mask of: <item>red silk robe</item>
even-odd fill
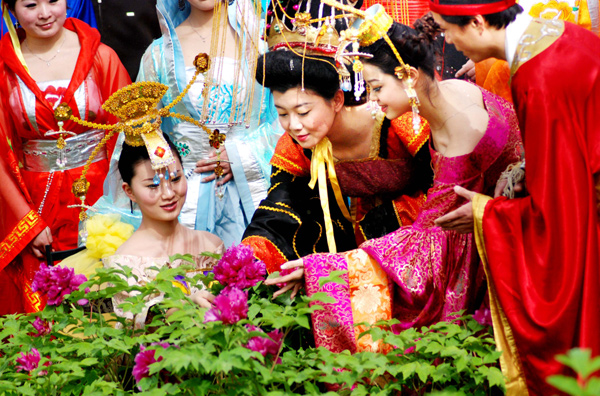
[[[526,163],[526,186],[530,196],[511,200],[500,198],[488,201],[483,214],[483,234],[489,267],[491,298],[496,296],[507,321],[494,331],[508,330],[507,341],[512,333],[514,344],[507,349],[513,356],[516,376],[508,378],[507,385],[524,379],[530,395],[550,395],[559,393],[545,382],[548,375],[569,372],[553,357],[575,347],[591,348],[593,355],[600,354],[600,229],[597,187],[600,173],[600,41],[593,33],[565,22],[563,32],[538,39],[542,32],[541,23],[534,21],[526,32],[532,34],[531,45],[522,52],[533,56],[512,65],[512,94],[523,137]],[[554,26],[546,26],[551,33],[561,30]]]
[[[40,262],[25,248],[46,226],[50,227],[54,241],[53,246],[57,251],[76,247],[79,210],[66,207],[77,203],[71,191],[71,183],[81,175],[82,167],[55,172],[50,180],[50,173],[27,171],[22,168],[23,158],[23,144],[31,139],[58,139],[57,135],[44,137],[45,132],[59,129],[54,116],[53,106],[17,58],[8,34],[0,42],[0,79],[4,82],[0,87],[0,146],[0,171],[3,175],[0,190],[0,314],[39,310],[43,305],[37,296],[29,291],[29,284]],[[110,48],[100,43],[100,34],[82,21],[67,18],[64,27],[75,32],[79,38],[81,49],[73,75],[61,101],[69,104],[75,115],[86,120],[101,123],[113,123],[117,120],[99,107],[115,91],[130,83],[129,76],[116,55]],[[87,176],[91,184],[86,203],[92,204],[102,195],[102,185],[108,169],[108,159],[91,163]],[[85,90],[85,108],[88,114],[80,114],[78,104],[75,100],[75,93],[82,85]],[[79,134],[90,129],[67,120],[63,129]],[[34,120],[25,112],[25,108],[34,109]],[[43,210],[38,213],[43,200]],[[25,96],[24,91],[33,94]]]

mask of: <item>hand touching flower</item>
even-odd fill
[[[304,283],[304,265],[302,259],[298,259],[286,263],[281,266],[282,271],[280,273],[280,277],[268,279],[265,282],[266,285],[272,285],[285,284],[280,290],[274,293],[273,297],[276,297],[286,292],[291,289],[293,289],[291,296],[293,299]]]

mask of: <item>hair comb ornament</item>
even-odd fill
[[[358,30],[358,40],[361,46],[365,47],[374,44],[377,40],[381,39],[385,40],[394,54],[400,65],[395,68],[395,76],[406,84],[405,88],[413,114],[413,130],[415,135],[419,134],[421,125],[419,114],[419,107],[420,103],[414,88],[414,81],[410,73],[410,66],[404,62],[398,51],[389,37],[388,33],[394,22],[393,18],[387,14],[383,6],[376,4],[364,11],[351,7],[334,0],[322,0],[323,3],[346,12],[352,13],[358,17],[355,21],[352,29]]]
[[[363,65],[359,57],[372,57],[372,55],[358,52],[359,47],[356,34],[352,35],[349,30],[343,30],[340,34],[336,28],[336,20],[344,19],[348,28],[356,16],[352,13],[335,13],[336,7],[331,7],[331,14],[323,17],[323,3],[309,0],[295,4],[291,7],[295,13],[293,19],[286,11],[286,6],[282,4],[280,0],[272,0],[271,5],[273,9],[267,13],[271,21],[267,25],[267,42],[270,50],[290,50],[303,59],[317,59],[310,56],[322,56],[334,58],[336,67],[340,80],[340,88],[345,92],[350,92],[354,86],[355,99],[359,101],[366,88],[362,76]],[[351,75],[347,68],[351,66],[355,74],[355,81],[352,85]],[[310,8],[313,3],[319,4],[318,10]],[[292,71],[294,64],[289,64]],[[286,17],[289,22],[286,25]]]
[[[156,172],[152,182],[158,186],[162,179],[167,180],[175,174],[169,171],[168,166],[175,162],[174,156],[160,129],[163,117],[174,117],[194,124],[209,134],[211,145],[217,150],[225,140],[225,135],[219,133],[217,129],[213,131],[191,117],[170,111],[177,103],[181,101],[195,81],[199,74],[207,72],[210,66],[210,59],[207,54],[201,53],[194,59],[195,73],[191,80],[179,96],[166,106],[160,109],[157,106],[168,89],[166,85],[156,82],[139,82],[131,84],[119,90],[111,95],[102,106],[103,109],[119,118],[119,122],[113,125],[98,124],[80,119],[74,116],[69,106],[62,102],[55,110],[54,117],[58,120],[59,132],[64,133],[63,126],[64,121],[70,120],[84,126],[108,131],[105,136],[96,147],[85,164],[80,178],[73,183],[72,190],[75,196],[80,199],[82,205],[75,205],[81,207],[80,222],[87,219],[85,200],[90,184],[86,177],[87,172],[91,163],[99,151],[115,133],[123,133],[125,137],[125,144],[138,147],[145,146],[148,152],[152,168]],[[214,171],[218,178],[224,171],[217,156],[217,167]]]
[[[349,28],[340,33],[340,44],[335,56],[336,64],[338,67],[338,73],[340,77],[340,85],[341,89],[347,92],[353,87],[350,81],[350,74],[344,66],[346,62],[352,64],[352,69],[355,75],[354,88],[355,101],[359,101],[362,95],[366,91],[363,74],[364,65],[359,58],[372,58],[373,55],[365,53],[359,52],[359,31],[353,28]],[[351,46],[351,50],[347,52],[348,46]]]
[[[272,6],[277,12],[270,11],[270,21],[266,24],[267,34],[267,43],[270,51],[285,49],[295,51],[296,48],[301,48],[302,52],[296,55],[320,55],[333,57],[336,53],[339,42],[339,36],[335,26],[335,19],[351,16],[346,14],[338,15],[321,18],[312,18],[309,7],[310,2],[307,3],[307,10],[304,12],[298,12],[300,5],[294,5],[295,15],[291,18],[286,12],[284,7],[279,0],[272,0]],[[292,24],[291,30],[285,23],[286,17]],[[319,25],[314,26],[315,23]]]

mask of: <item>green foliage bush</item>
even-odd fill
[[[333,302],[323,293],[312,297],[300,296],[291,301],[288,294],[272,301],[272,289],[260,283],[248,290],[249,303],[248,318],[231,325],[214,322],[203,323],[206,309],[194,305],[172,281],[176,275],[186,275],[185,266],[175,268],[161,268],[154,282],[132,287],[123,279],[132,275],[130,269],[101,269],[60,305],[47,307],[40,313],[0,317],[0,394],[45,395],[124,395],[138,393],[150,395],[293,395],[297,394],[390,395],[419,395],[440,391],[444,394],[492,395],[504,393],[504,383],[490,329],[481,325],[468,316],[457,319],[454,323],[439,323],[427,328],[407,330],[397,335],[386,329],[395,322],[378,323],[367,331],[375,340],[382,339],[394,348],[387,355],[369,352],[336,354],[311,345],[310,314],[320,306],[308,306],[311,301]],[[163,292],[165,299],[152,309],[154,315],[144,330],[134,330],[126,319],[98,313],[98,303],[122,291],[139,291],[122,305],[125,311],[139,314],[144,306],[144,297]],[[263,355],[244,347],[251,337],[266,335],[261,332],[248,330],[247,325],[254,325],[266,332],[280,328],[285,337],[278,356]],[[155,353],[156,363],[150,365],[150,375],[137,383],[131,374],[142,345]],[[19,371],[16,360],[34,349],[42,356],[36,369]],[[222,288],[210,274],[185,279],[192,285],[207,284],[217,294]],[[38,336],[32,324],[36,318],[51,322],[49,334]],[[170,308],[178,308],[169,318],[164,313]],[[77,305],[84,298],[91,302],[84,306]],[[155,343],[170,343],[166,349]],[[118,322],[122,328],[114,328]]]

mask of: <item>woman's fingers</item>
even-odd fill
[[[283,294],[294,287],[295,286],[295,282],[291,282],[273,294],[273,298],[275,298]]]
[[[289,269],[293,268],[304,267],[302,258],[287,262],[282,265],[281,264],[281,269]]]
[[[264,283],[267,285],[272,285],[284,283],[288,282],[297,281],[303,280],[304,276],[304,268],[298,268],[298,269],[291,273],[286,275],[275,278],[271,278],[267,279]]]

